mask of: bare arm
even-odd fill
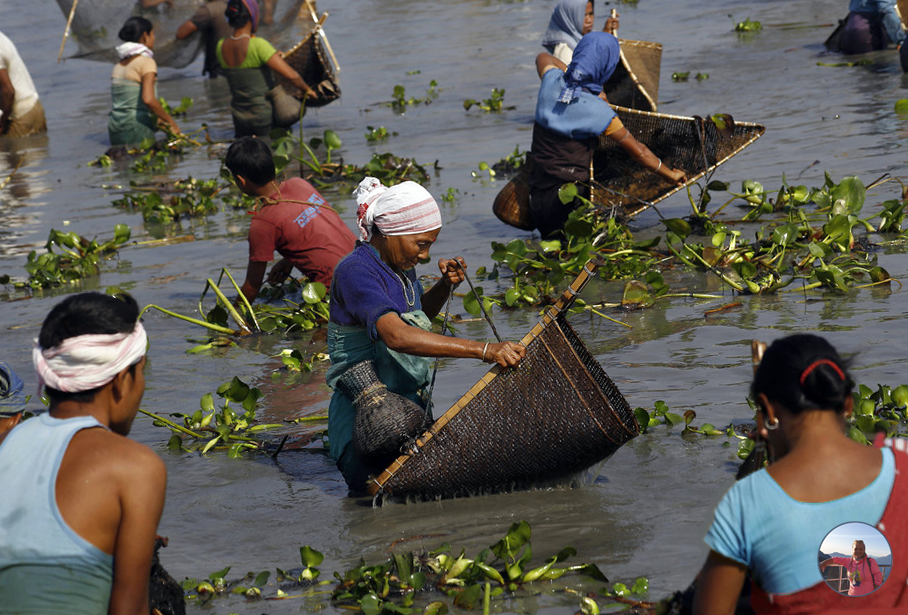
[[[545,72],[551,68],[557,68],[563,71],[566,71],[567,65],[556,57],[546,52],[542,52],[536,56],[536,66],[538,75],[541,79]]]
[[[819,564],[820,572],[824,572],[826,568],[830,565],[834,565],[835,563],[832,558],[828,558],[830,559],[825,560]]]
[[[0,117],[0,134],[5,133],[10,122],[15,96],[15,90],[10,80],[7,69],[0,69],[0,112],[2,112],[2,117]]]
[[[693,608],[694,615],[733,615],[743,586],[747,570],[745,566],[718,553],[711,550],[703,567],[698,576]]]
[[[267,267],[267,262],[255,262],[249,261],[247,268],[246,278],[241,287],[241,291],[246,298],[251,303],[255,299],[262,285]]]
[[[276,51],[266,63],[269,68],[287,79],[303,92],[306,97],[313,98],[317,96],[316,92],[309,87],[298,73],[285,61],[280,53]]]
[[[148,615],[148,582],[156,532],[163,508],[166,488],[166,470],[162,460],[149,449],[143,447],[141,453],[132,463],[124,464],[120,486],[120,506],[122,512],[114,549],[113,580],[108,615]]]
[[[481,342],[454,337],[444,336],[412,326],[403,321],[397,313],[389,312],[378,319],[376,326],[380,339],[390,348],[398,352],[419,356],[431,357],[474,358],[491,363],[496,363],[503,367],[516,366],[525,355],[526,349],[523,345],[511,342],[491,343],[487,345]]]
[[[142,100],[148,107],[159,119],[163,123],[169,125],[171,131],[176,134],[180,134],[180,130],[178,126],[171,116],[166,112],[158,100],[155,95],[155,85],[156,73],[146,73],[142,78]]]
[[[177,40],[184,39],[188,37],[197,31],[198,31],[198,27],[191,20],[187,20],[187,21],[180,25],[175,35]]]
[[[687,180],[685,173],[680,170],[671,168],[663,164],[661,160],[653,154],[647,146],[637,140],[625,127],[607,136],[619,144],[637,163],[669,181],[677,185],[682,184]]]

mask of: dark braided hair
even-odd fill
[[[251,21],[252,17],[248,9],[242,0],[229,0],[225,13],[229,26],[236,28],[242,27]]]
[[[771,400],[780,404],[794,414],[813,409],[841,411],[854,386],[854,382],[848,372],[846,363],[831,344],[819,336],[810,334],[797,334],[775,340],[766,350],[755,375],[749,394],[754,400],[761,393]]]

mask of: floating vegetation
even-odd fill
[[[117,224],[114,228],[114,238],[100,244],[96,239],[89,240],[73,232],[63,232],[51,229],[45,246],[46,252],[40,254],[34,250],[29,253],[25,267],[29,275],[25,283],[17,283],[13,286],[35,289],[59,286],[75,282],[98,273],[98,264],[101,258],[116,253],[119,247],[130,239],[131,231],[126,224]]]
[[[173,117],[180,116],[185,116],[188,110],[193,106],[194,102],[191,97],[182,97],[180,104],[175,107],[171,106],[163,97],[159,97],[159,101],[164,110]]]
[[[429,105],[438,96],[437,81],[433,79],[429,83],[428,88],[424,97],[418,98],[411,96],[407,96],[405,86],[398,84],[394,86],[392,94],[392,101],[387,103],[397,114],[403,114],[408,106],[423,104]]]
[[[368,131],[365,135],[366,140],[371,143],[385,140],[390,136],[397,136],[398,132],[390,132],[383,126],[375,127],[371,126],[367,126]]]
[[[587,204],[571,213],[562,239],[538,240],[515,239],[506,244],[492,242],[493,270],[479,269],[477,274],[489,280],[507,280],[511,286],[494,295],[483,294],[483,304],[503,307],[536,306],[551,303],[566,276],[576,276],[591,253],[598,255],[605,261],[599,270],[601,278],[628,281],[621,307],[650,307],[657,299],[681,296],[670,293],[662,273],[678,266],[707,272],[718,277],[734,294],[767,294],[818,289],[839,293],[872,286],[887,289],[893,281],[887,271],[879,265],[870,233],[896,235],[904,240],[906,195],[881,203],[879,213],[866,219],[860,217],[867,191],[858,177],[846,177],[836,184],[827,173],[824,185],[818,188],[784,185],[771,193],[759,183],[746,179],[739,192],[732,192],[728,184],[714,180],[704,187],[698,203],[687,189],[693,213],[686,218],[663,219],[664,234],[638,242],[627,226],[579,195],[579,189],[571,183],[564,186],[559,196],[566,204],[579,197]],[[740,201],[745,212],[742,220],[725,222],[717,217],[730,203]],[[736,226],[756,222],[770,213],[778,218],[755,230],[751,241]],[[732,197],[709,214],[706,210],[715,192],[726,190]],[[474,314],[478,304],[473,296],[464,298],[464,308]],[[683,296],[719,297],[687,293]]]
[[[124,193],[122,198],[113,201],[112,205],[128,210],[141,212],[145,223],[168,224],[185,218],[209,215],[220,211],[215,197],[230,185],[217,179],[201,180],[189,177],[169,183],[161,183],[143,186],[133,185],[133,192]],[[227,199],[221,198],[222,202],[234,208],[252,208],[256,199],[245,195],[238,197],[226,193]]]
[[[734,31],[737,32],[749,33],[758,31],[762,30],[762,26],[761,22],[757,21],[753,21],[752,22],[750,18],[746,18],[744,21],[736,23],[734,27]]]
[[[464,110],[469,111],[471,107],[475,106],[485,112],[499,112],[503,110],[508,110],[517,108],[513,106],[509,107],[503,107],[503,100],[505,93],[504,88],[493,88],[490,97],[479,101],[472,99],[467,99],[463,101]]]
[[[250,304],[242,293],[234,278],[225,267],[216,282],[209,277],[199,299],[198,312],[204,315],[204,319],[180,314],[172,310],[152,304],[143,307],[142,314],[152,308],[167,315],[205,328],[217,334],[235,337],[256,333],[282,330],[286,333],[297,330],[309,331],[327,323],[329,314],[327,288],[321,282],[307,282],[303,284],[291,279],[279,287],[272,287],[266,284],[260,292],[260,296],[273,300],[283,297],[283,305],[264,303]],[[237,295],[237,302],[231,301],[219,287],[226,275]],[[216,296],[215,305],[207,310],[202,306],[209,289]],[[193,348],[188,352],[200,352],[220,344],[210,340],[207,344]],[[298,292],[301,298],[299,302],[290,301],[284,294]]]
[[[683,72],[676,72],[672,73],[672,80],[676,82],[685,82],[689,80],[690,75],[690,71],[685,71]],[[701,81],[705,80],[709,78],[709,74],[697,72],[694,77],[697,81]]]
[[[191,137],[204,131],[206,142],[211,143],[207,124],[203,123],[200,129],[191,133],[184,133],[177,135],[169,131],[166,126],[161,126],[165,134],[165,138],[158,140],[147,138],[135,147],[116,146],[112,147],[104,154],[89,162],[87,166],[109,167],[118,161],[133,160],[130,170],[134,172],[160,172],[166,170],[173,156],[181,155],[188,147],[200,147],[201,143]]]
[[[170,451],[198,451],[204,454],[214,450],[226,450],[229,457],[241,457],[244,452],[261,450],[267,442],[256,438],[256,434],[267,429],[281,428],[281,424],[256,424],[256,412],[261,392],[258,388],[251,387],[235,376],[231,381],[223,383],[215,392],[224,400],[222,407],[217,407],[212,393],[207,393],[200,399],[200,407],[191,414],[171,413],[170,417],[182,422],[177,422],[145,410],[139,411],[155,420],[154,425],[169,428],[173,433],[168,443]]]
[[[272,583],[270,571],[252,572],[234,582],[226,580],[230,566],[211,574],[204,580],[186,579],[182,585],[189,599],[204,604],[218,596],[236,595],[269,600],[306,599],[310,609],[321,610],[330,605],[314,602],[323,599],[335,608],[357,610],[367,615],[384,613],[413,614],[441,614],[456,609],[482,609],[483,613],[512,611],[512,602],[535,596],[541,593],[566,595],[583,613],[600,613],[599,601],[604,605],[633,605],[651,609],[655,604],[640,601],[650,589],[648,579],[640,577],[632,581],[605,586],[609,581],[595,564],[564,564],[578,553],[573,547],[568,547],[532,566],[531,528],[526,521],[511,524],[504,538],[472,557],[467,557],[463,547],[458,553],[446,542],[436,549],[393,554],[380,564],[368,564],[362,559],[360,565],[333,576],[337,581],[330,593],[321,589],[330,581],[319,581],[324,555],[308,545],[300,548],[300,567],[287,571],[277,568]],[[577,590],[575,581],[569,584],[558,581],[568,574],[581,575],[585,584],[600,584],[599,592]]]
[[[298,138],[285,129],[276,129],[272,134],[272,144],[276,170],[280,173],[292,161],[300,162],[300,175],[320,188],[338,183],[357,183],[368,175],[376,177],[386,185],[391,185],[408,180],[423,182],[430,178],[425,168],[414,160],[397,156],[391,153],[373,154],[371,160],[362,166],[332,161],[332,152],[342,146],[341,140],[333,130],[326,130],[323,138],[311,138],[308,143],[304,142],[301,130]],[[320,160],[314,151],[324,145],[327,153],[324,160]]]

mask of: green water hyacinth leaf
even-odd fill
[[[558,192],[559,200],[564,204],[568,204],[574,201],[574,199],[578,196],[579,192],[576,183],[567,183],[562,185]]]
[[[846,213],[855,214],[860,213],[866,198],[866,190],[864,185],[858,177],[851,176],[843,178],[841,182],[830,192],[830,198],[833,203],[833,214],[844,214]]]
[[[690,224],[686,220],[679,218],[672,219],[667,219],[662,221],[666,228],[683,240],[690,236],[691,232]]]
[[[333,130],[328,129],[324,133],[324,142],[327,149],[332,150],[338,149],[342,146],[342,142],[340,138],[337,133]]]
[[[327,294],[327,289],[324,284],[317,282],[309,282],[302,288],[302,298],[306,303],[313,304],[321,302]]]
[[[480,305],[476,297],[477,295],[481,298],[483,295],[483,288],[478,286],[475,289],[476,293],[469,293],[464,296],[463,301],[463,308],[474,317],[480,317],[482,313]]]
[[[456,607],[468,610],[471,610],[477,607],[483,599],[484,588],[478,584],[474,584],[465,588],[456,595],[453,602]]]
[[[626,283],[624,289],[621,301],[622,307],[633,308],[648,307],[654,305],[654,300],[645,284],[635,280]]]
[[[772,239],[773,243],[783,246],[787,246],[796,242],[800,235],[800,230],[796,225],[790,223],[777,227],[773,230]]]
[[[600,615],[600,608],[596,602],[596,601],[591,598],[587,597],[582,597],[580,603],[580,610],[583,615]]]
[[[300,555],[302,563],[307,567],[312,567],[321,564],[324,559],[324,555],[307,545],[300,548]]]
[[[448,606],[443,602],[439,601],[435,601],[427,605],[423,611],[423,615],[447,615],[448,611]]]
[[[211,412],[215,410],[215,406],[212,393],[207,393],[203,395],[200,401],[200,406],[203,412]]]
[[[252,584],[256,587],[262,587],[267,584],[270,577],[270,571],[263,571],[256,576]]]
[[[908,116],[908,99],[900,99],[895,103],[894,108],[895,112],[901,116]]]

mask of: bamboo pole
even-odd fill
[[[318,18],[314,7],[311,0],[305,0],[305,4],[309,10],[311,18],[315,24],[315,29],[319,31],[323,41],[338,74],[341,70],[335,55],[325,32],[321,25],[328,13],[326,11],[324,16],[321,20]]]
[[[58,64],[61,62],[62,56],[64,49],[66,40],[69,36],[71,24],[74,17],[74,14],[79,0],[74,0],[73,4],[69,13],[64,33],[62,38],[57,60]]]

